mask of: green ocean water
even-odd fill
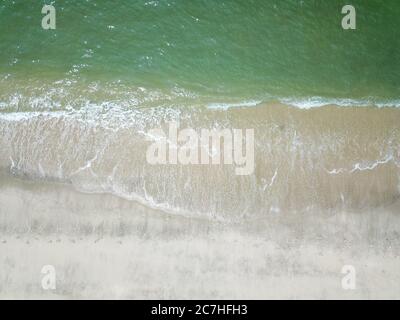
[[[195,0],[191,1],[167,0],[152,1],[60,0],[50,2],[56,9],[56,30],[43,30],[41,26],[41,7],[50,1],[3,0],[0,4],[0,96],[5,110],[11,98],[23,91],[25,96],[34,95],[40,85],[49,90],[55,83],[72,81],[76,86],[87,87],[94,83],[106,87],[111,83],[114,90],[125,92],[134,88],[165,92],[177,91],[207,97],[211,101],[258,99],[263,100],[272,97],[307,99],[313,97],[332,99],[360,99],[385,102],[400,100],[400,2],[396,0],[352,0],[351,4],[356,8],[357,30],[343,30],[341,26],[342,17],[341,8],[349,2],[336,0],[240,0],[227,1]],[[76,97],[86,94],[79,92]]]

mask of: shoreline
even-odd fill
[[[396,285],[400,280],[400,244],[396,237],[400,219],[394,212],[377,212],[369,214],[343,213],[314,215],[305,220],[303,215],[289,214],[278,219],[271,217],[257,226],[244,222],[238,225],[213,223],[209,221],[167,215],[143,209],[136,203],[110,195],[81,193],[66,185],[48,182],[32,182],[9,177],[7,184],[4,175],[0,180],[0,200],[15,204],[0,207],[0,266],[3,271],[0,276],[0,298],[5,299],[17,298],[36,299],[188,299],[329,299],[400,299],[400,294]],[[57,287],[55,291],[41,289],[41,268],[45,265],[53,265],[57,273]],[[354,265],[357,271],[357,290],[344,290],[341,286],[343,265]],[[34,219],[37,227],[29,229],[12,230],[12,226],[28,226]],[[41,226],[48,226],[39,231]]]

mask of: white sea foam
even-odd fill
[[[380,107],[400,107],[400,100],[389,100],[381,101],[371,98],[360,99],[340,98],[329,98],[314,96],[315,97],[301,98],[278,98],[279,102],[286,104],[303,109],[307,109],[321,107],[329,105],[335,105],[345,107],[375,106]]]
[[[226,110],[230,108],[249,107],[253,107],[261,103],[263,101],[259,100],[252,100],[248,101],[244,101],[236,103],[209,103],[207,106],[208,109],[217,109]]]

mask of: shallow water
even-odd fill
[[[88,108],[79,112],[7,113],[0,116],[1,148],[0,167],[15,175],[33,179],[56,181],[72,184],[77,190],[88,192],[109,193],[172,213],[226,221],[253,220],[271,214],[309,208],[315,209],[362,210],[390,205],[399,200],[400,188],[400,127],[400,108],[348,107],[328,106],[316,109],[302,110],[279,104],[267,104],[249,108],[235,108],[221,111],[204,108],[149,108],[132,110]],[[152,143],[146,133],[153,128],[163,128],[168,133],[167,123],[175,120],[181,129],[189,127],[199,132],[204,128],[253,128],[255,133],[254,150],[254,171],[249,175],[237,176],[235,165],[224,164],[218,165],[173,164],[153,165],[148,162],[146,152]]]

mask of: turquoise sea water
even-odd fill
[[[23,91],[25,96],[37,95],[38,88],[49,91],[57,83],[59,88],[72,81],[77,87],[86,88],[94,83],[101,87],[112,85],[111,95],[120,96],[130,90],[151,90],[145,92],[184,92],[183,96],[207,97],[208,101],[230,101],[265,100],[269,98],[306,99],[317,97],[324,99],[354,99],[386,103],[400,98],[400,1],[352,0],[351,4],[356,8],[357,30],[343,30],[341,26],[342,15],[341,8],[349,1],[305,0],[277,1],[273,0],[223,1],[200,0],[190,1],[168,0],[150,1],[60,0],[51,2],[56,9],[56,30],[43,30],[41,26],[41,7],[50,1],[4,0],[0,5],[0,79],[2,108],[7,110],[7,105],[18,92]],[[74,89],[75,98],[86,94]]]

